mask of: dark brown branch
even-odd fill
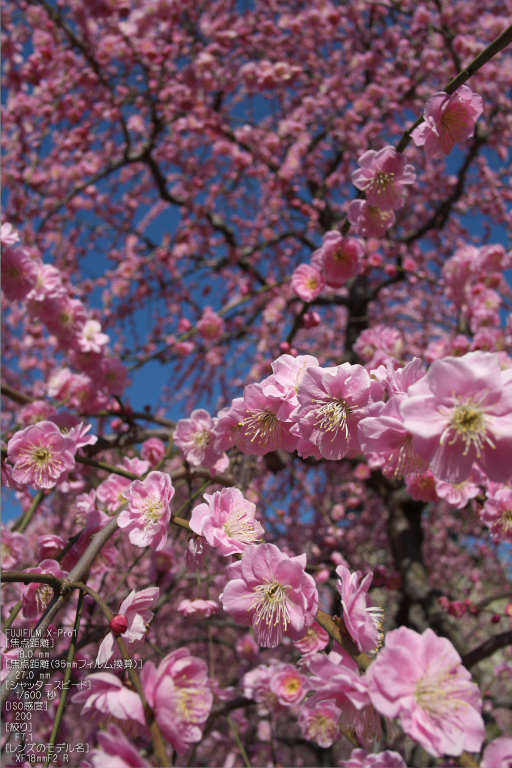
[[[469,669],[476,664],[494,654],[495,652],[512,644],[512,630],[510,630],[493,636],[471,651],[462,657],[462,662],[465,667]]]
[[[1,395],[6,397],[13,401],[23,405],[34,402],[34,398],[30,396],[20,392],[9,385],[3,382],[1,384]]]

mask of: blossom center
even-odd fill
[[[318,279],[314,277],[308,277],[306,281],[306,285],[309,289],[314,290],[318,287]]]
[[[239,425],[245,428],[247,435],[250,436],[251,442],[258,440],[264,445],[277,440],[281,430],[281,426],[277,418],[276,414],[268,409],[263,410],[254,411],[252,415],[245,418]]]
[[[67,327],[71,327],[72,325],[73,317],[71,313],[67,312],[63,312],[60,316],[60,322],[62,326]]]
[[[314,717],[310,726],[310,736],[320,743],[329,741],[335,738],[338,731],[338,726],[332,719],[324,715],[319,715]]]
[[[208,446],[210,440],[210,436],[209,432],[205,431],[197,432],[194,437],[194,440],[197,446],[201,448],[204,448]]]
[[[237,507],[230,514],[224,525],[224,531],[228,537],[246,543],[251,543],[255,541],[258,535],[254,529],[254,523],[247,516],[246,512]]]
[[[456,676],[451,674],[451,670],[444,670],[436,675],[427,675],[418,681],[415,690],[415,697],[418,704],[425,711],[433,718],[439,720],[444,716],[467,705],[466,701],[457,695],[463,692],[459,687],[459,683],[463,682]]]
[[[470,400],[466,402],[457,405],[451,416],[451,421],[441,438],[441,444],[449,432],[454,433],[450,444],[454,444],[458,439],[462,440],[465,446],[463,455],[467,455],[471,447],[475,449],[478,457],[480,457],[482,449],[486,443],[493,448],[496,448],[488,435],[485,423],[484,413],[480,407]]]
[[[285,681],[285,688],[288,693],[293,694],[299,690],[301,686],[300,680],[292,677]]]
[[[465,681],[453,674],[451,669],[446,668],[433,676],[428,674],[416,683],[416,688],[414,696],[420,707],[434,719],[439,720],[450,713],[467,706],[467,702],[458,696],[463,695]]]
[[[185,719],[190,722],[200,721],[202,717],[202,711],[200,706],[201,692],[199,689],[193,688],[181,687],[177,688],[178,698],[178,705]]]
[[[285,631],[290,620],[290,615],[286,591],[287,587],[275,580],[266,584],[256,586],[254,590],[257,594],[252,607],[255,607],[257,616],[256,624],[258,624],[263,620],[267,626],[276,626],[283,623]]]
[[[43,467],[47,467],[50,462],[52,455],[51,451],[47,447],[40,446],[34,450],[32,455],[35,462]]]
[[[342,262],[346,260],[349,255],[345,249],[343,248],[338,248],[335,252],[334,250],[333,257],[334,261],[338,262]]]
[[[374,177],[367,186],[366,189],[371,189],[379,195],[385,193],[388,186],[393,185],[395,173],[387,173],[381,170],[379,170]]]
[[[146,506],[145,511],[145,518],[148,524],[154,523],[159,521],[163,513],[163,506],[162,502],[150,497]]]
[[[368,212],[369,218],[373,221],[378,224],[382,223],[387,225],[390,220],[392,219],[393,213],[392,211],[381,210],[379,207],[368,205]]]
[[[348,430],[347,419],[350,414],[355,410],[357,406],[348,406],[344,400],[340,399],[336,399],[324,404],[323,404],[319,410],[318,416],[315,422],[319,429],[325,432],[337,432],[340,428],[345,432],[345,436],[348,440]],[[322,401],[313,401],[317,403]]]

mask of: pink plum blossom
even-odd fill
[[[76,416],[67,412],[61,412],[52,416],[50,420],[56,423],[62,433],[71,439],[74,443],[77,451],[82,448],[88,445],[95,445],[98,440],[96,435],[88,434],[92,428],[92,424],[86,425]]]
[[[97,737],[98,747],[89,752],[88,757],[91,768],[106,768],[107,765],[111,768],[151,768],[151,764],[139,754],[139,752],[125,736],[121,730],[113,724],[110,724],[107,731],[97,731]]]
[[[55,407],[43,400],[36,400],[22,407],[18,414],[18,421],[24,427],[35,424],[41,421],[47,420],[51,421],[58,413]]]
[[[512,738],[505,736],[496,739],[489,743],[485,749],[483,755],[482,760],[480,764],[481,768],[511,768],[512,764]]]
[[[377,324],[361,332],[354,345],[354,350],[368,365],[369,369],[388,364],[391,359],[400,359],[404,350],[404,340],[402,334],[396,328],[392,328],[381,324]]]
[[[385,211],[377,207],[371,205],[365,200],[356,199],[349,203],[348,210],[348,218],[351,224],[355,226],[357,234],[363,237],[381,237],[385,235],[388,228],[395,223],[395,215],[392,210]]]
[[[341,716],[341,711],[332,700],[327,700],[318,702],[305,702],[302,706],[299,713],[298,721],[303,737],[308,740],[316,742],[319,746],[325,749],[329,748],[334,742],[341,738],[341,732],[338,724]]]
[[[433,502],[437,501],[437,497],[435,485],[435,479],[431,470],[428,468],[426,472],[418,473],[412,473],[406,476],[405,480],[408,493],[414,500],[427,502]]]
[[[314,301],[321,293],[325,286],[324,279],[319,269],[312,265],[308,264],[300,264],[294,271],[292,276],[291,285],[292,289],[303,301],[310,302]]]
[[[103,356],[101,360],[101,380],[104,387],[109,394],[121,396],[129,383],[128,376],[129,370],[121,361],[116,358]]]
[[[150,608],[155,605],[159,595],[159,587],[150,587],[137,592],[133,589],[120,606],[118,615],[126,619],[126,630],[122,625],[123,631],[119,633],[123,638],[132,652],[143,645],[147,627],[154,615]],[[100,645],[96,661],[97,666],[105,664],[113,655],[115,643],[114,634],[110,631]]]
[[[201,619],[208,618],[212,615],[215,615],[219,609],[219,605],[216,601],[212,600],[195,599],[195,600],[184,599],[178,604],[177,609],[182,615],[188,618]]]
[[[87,316],[85,308],[82,302],[76,299],[72,299],[66,295],[51,299],[46,299],[41,306],[40,316],[50,332],[56,335],[62,346],[67,346],[76,342],[82,328],[87,320]]]
[[[288,354],[283,354],[272,363],[272,370],[276,384],[283,389],[286,398],[297,405],[296,394],[303,377],[308,367],[319,365],[317,358],[311,355],[301,355],[294,357]]]
[[[238,624],[252,625],[256,642],[263,647],[277,647],[286,633],[294,640],[301,639],[313,623],[318,605],[318,595],[313,578],[305,573],[306,555],[291,557],[282,552],[273,544],[248,545],[243,553],[242,560],[229,566],[228,573],[230,580],[224,589],[221,599],[224,608],[235,620]]]
[[[141,673],[141,680],[147,699],[155,714],[156,720],[164,736],[179,754],[183,754],[190,744],[198,742],[202,739],[202,729],[211,709],[213,696],[207,684],[208,674],[207,666],[204,661],[191,655],[187,648],[179,648],[162,659],[158,668],[150,661],[146,662]]]
[[[136,734],[142,730],[146,724],[143,706],[140,696],[134,691],[124,686],[119,678],[110,673],[102,672],[89,675],[84,679],[91,685],[74,695],[71,700],[73,704],[83,704],[81,715],[96,723],[107,720],[122,726],[128,731]]]
[[[197,329],[201,337],[209,341],[217,341],[221,338],[224,331],[225,322],[223,318],[213,311],[210,307],[206,307],[201,318],[197,323]]]
[[[12,531],[7,527],[2,524],[1,531],[1,564],[3,569],[10,569],[20,564],[27,552],[28,540],[24,534]]]
[[[349,280],[361,272],[363,268],[362,258],[364,249],[362,243],[355,238],[341,236],[340,232],[335,230],[328,232],[324,235],[321,248],[313,253],[312,263],[322,271],[326,284],[331,287],[336,288],[342,287]]]
[[[376,369],[371,371],[371,376],[377,378],[387,391],[390,397],[396,394],[406,394],[409,387],[424,376],[426,371],[422,362],[419,358],[414,358],[402,368],[395,368],[395,360],[388,360],[386,366],[382,365]],[[358,340],[362,337],[361,333]]]
[[[374,652],[380,647],[383,637],[381,630],[383,622],[383,610],[379,607],[373,607],[371,598],[367,595],[373,579],[372,571],[363,577],[362,573],[358,572],[351,573],[348,569],[341,565],[336,568],[336,572],[340,579],[337,583],[337,588],[341,595],[343,611],[343,619],[348,632],[360,651],[368,653]]]
[[[243,397],[234,398],[230,407],[224,408],[219,412],[213,424],[214,446],[217,452],[222,452],[228,450],[236,444],[241,431],[241,421],[243,420],[245,411]]]
[[[426,470],[427,466],[425,462],[414,450],[412,444],[412,435],[405,429],[403,417],[400,410],[400,403],[407,398],[405,394],[397,394],[385,403],[376,403],[369,407],[366,416],[358,423],[358,434],[361,447],[365,453],[377,453],[382,455],[386,462],[383,470],[385,475],[389,477],[402,477],[409,474],[422,472]]]
[[[95,445],[98,440],[97,436],[90,434],[86,434],[92,429],[92,425],[86,425],[81,422],[72,426],[67,429],[63,429],[57,418],[56,420],[57,424],[61,427],[61,431],[69,437],[74,443],[77,451],[82,448],[88,445]]]
[[[37,538],[36,545],[36,549],[38,561],[49,559],[55,559],[64,547],[66,543],[63,538],[54,534],[47,534]]]
[[[345,363],[339,366],[325,369],[312,366],[307,369],[300,383],[297,394],[299,405],[292,417],[296,423],[294,430],[299,436],[298,451],[300,455],[306,457],[312,455],[332,460],[338,460],[346,456],[349,451],[358,449],[357,424],[364,414],[364,408],[368,403],[370,392],[370,377],[362,366]]]
[[[476,122],[483,111],[483,99],[466,85],[461,85],[452,96],[444,92],[439,92],[429,99],[424,109],[424,122],[413,131],[411,135],[417,146],[424,146],[427,160],[441,153],[448,155],[456,144],[473,136]]]
[[[308,702],[312,706],[325,701],[332,701],[341,711],[340,719],[344,727],[352,729],[363,744],[371,744],[375,738],[379,739],[381,735],[380,717],[372,705],[368,693],[367,681],[359,672],[355,661],[336,643],[335,649],[328,654],[314,654],[306,658],[306,665],[311,675],[310,685],[314,693]]]
[[[407,768],[406,764],[400,754],[396,752],[388,750],[378,753],[370,753],[364,749],[354,749],[351,754],[349,759],[340,761],[337,765],[343,768]]]
[[[153,470],[143,481],[134,480],[129,489],[123,492],[123,496],[128,500],[128,507],[119,514],[118,525],[128,533],[131,543],[141,547],[149,546],[158,551],[164,547],[167,540],[167,530],[171,515],[171,501],[175,492],[170,475]]]
[[[111,473],[103,482],[99,484],[96,490],[96,498],[98,505],[112,514],[122,505],[126,503],[126,498],[124,494],[130,486],[131,482],[128,478]]]
[[[136,456],[132,457],[124,456],[121,463],[118,466],[136,475],[142,476],[149,470],[150,466],[147,461]]]
[[[78,335],[77,344],[81,351],[86,352],[91,352],[100,353],[105,345],[110,341],[110,337],[106,334],[102,332],[100,323],[94,319],[90,319],[85,322]]]
[[[19,242],[20,238],[19,234],[14,228],[12,224],[8,222],[6,222],[1,225],[0,232],[0,241],[1,245],[5,246],[9,246],[13,245],[18,242]]]
[[[54,591],[51,585],[34,582],[26,585],[21,589],[22,599],[23,614],[26,619],[34,619],[39,617],[46,609],[54,596]],[[69,574],[60,568],[60,564],[56,560],[48,559],[40,562],[39,566],[25,569],[25,573],[40,574],[46,574],[54,576],[58,578],[64,578]]]
[[[439,499],[443,499],[451,506],[458,509],[462,509],[467,505],[470,500],[475,498],[482,492],[481,488],[484,484],[484,475],[476,468],[473,469],[469,477],[461,483],[455,485],[436,479],[435,483],[436,493]]]
[[[305,636],[301,639],[294,642],[295,647],[299,650],[301,654],[308,654],[317,652],[325,649],[329,642],[329,634],[315,621],[308,630]]]
[[[275,377],[271,376],[262,382],[248,385],[244,391],[244,410],[237,435],[237,445],[242,452],[249,455],[256,455],[260,456],[278,449],[292,452],[297,444],[297,438],[289,432],[292,426],[291,415],[295,407],[293,400],[278,385]]]
[[[2,454],[1,467],[1,480],[2,486],[9,488],[17,488],[15,489],[20,490],[24,487],[13,480],[12,475],[12,466],[4,459],[6,458],[4,454]],[[1,440],[2,448],[6,448],[5,441]]]
[[[10,300],[20,300],[26,297],[36,284],[37,278],[37,268],[36,264],[27,251],[17,246],[11,246],[3,250],[1,261],[1,286],[6,298]]]
[[[493,481],[504,482],[512,475],[512,464],[509,457],[512,453],[512,370],[502,371],[497,354],[477,351],[459,358],[449,357],[433,362],[425,377],[409,388],[407,398],[400,405],[405,427],[413,436],[412,445],[415,451],[428,462],[436,478],[455,484],[463,482],[468,476],[474,463]]]
[[[239,655],[244,659],[250,659],[257,655],[260,649],[258,645],[251,634],[247,634],[237,640],[236,646],[236,650]]]
[[[291,664],[286,664],[279,667],[271,678],[270,685],[271,690],[275,695],[279,703],[283,706],[289,706],[300,703],[305,697],[309,687],[308,678],[299,672],[295,666]]]
[[[260,712],[264,707],[266,711],[275,712],[283,711],[284,707],[278,702],[276,694],[271,690],[271,684],[273,677],[282,665],[278,660],[273,658],[269,660],[269,664],[262,664],[252,669],[244,674],[242,680],[243,695],[247,698],[252,699],[261,705]]]
[[[146,460],[151,466],[155,466],[157,464],[164,458],[166,449],[163,441],[158,438],[154,437],[147,440],[142,444],[141,453],[142,458]]]
[[[369,205],[386,211],[402,207],[405,195],[405,186],[415,183],[416,177],[413,166],[406,163],[404,156],[389,145],[379,151],[369,150],[358,158],[359,169],[352,173],[352,183],[359,189],[365,192]]]
[[[24,485],[29,485],[38,489],[52,488],[71,470],[75,467],[75,461],[76,445],[70,437],[62,435],[57,425],[49,421],[42,421],[15,433],[8,443],[8,459],[13,465],[12,476],[14,481]]]
[[[480,515],[481,520],[487,525],[491,532],[491,535],[494,541],[503,541],[512,542],[512,487],[508,486],[504,486],[487,498]]]
[[[192,411],[190,418],[179,420],[174,435],[174,442],[183,453],[187,461],[193,466],[203,466],[211,468],[222,458],[222,452],[215,449],[213,430],[215,422],[207,411],[203,409],[197,409]]]
[[[385,645],[366,673],[372,703],[381,714],[390,718],[399,717],[403,731],[436,758],[445,755],[459,756],[463,751],[478,752],[485,737],[485,727],[480,713],[482,706],[478,687],[472,682],[470,673],[462,666],[460,657],[448,639],[437,636],[430,628],[421,635],[406,627],[401,627],[386,634]]]
[[[240,490],[236,488],[225,488],[212,494],[203,494],[206,502],[194,507],[190,521],[190,529],[198,535],[204,536],[209,545],[217,549],[218,554],[225,556],[243,552],[246,547],[262,537],[264,532],[262,527],[255,518],[255,504],[245,499]]]
[[[42,302],[46,299],[53,299],[65,295],[66,291],[62,283],[62,277],[60,271],[51,265],[40,262],[36,262],[36,281],[34,286],[27,297],[28,301],[33,302],[29,309],[32,314],[38,314],[43,308],[37,303]]]

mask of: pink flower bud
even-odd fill
[[[127,630],[128,626],[128,621],[125,615],[119,614],[112,618],[110,624],[110,628],[113,634],[117,636],[121,635]]]
[[[192,328],[192,323],[186,318],[181,318],[178,324],[178,332],[182,333],[186,332]]]
[[[318,326],[321,322],[321,318],[318,312],[314,311],[304,313],[303,322],[303,327],[307,329],[313,328]]]
[[[316,583],[319,584],[323,583],[328,580],[330,576],[330,572],[328,568],[323,568],[316,572],[314,576]]]

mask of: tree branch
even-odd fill
[[[476,664],[494,654],[495,652],[512,644],[512,630],[510,630],[493,636],[471,651],[462,657],[462,662],[465,667],[469,669]]]

